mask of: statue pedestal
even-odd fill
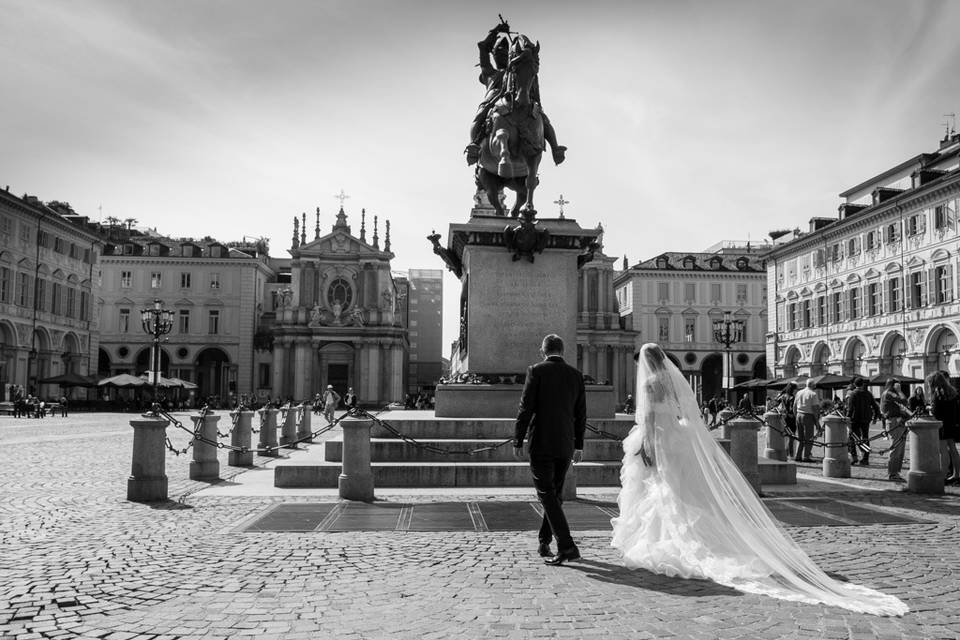
[[[448,250],[461,263],[461,339],[450,368],[453,375],[465,373],[484,377],[483,384],[439,385],[436,390],[436,416],[441,417],[463,416],[466,409],[472,417],[515,417],[522,386],[510,377],[523,376],[528,366],[542,360],[539,349],[544,336],[554,332],[564,340],[566,362],[576,366],[576,336],[578,301],[578,256],[586,251],[599,234],[598,230],[584,230],[572,219],[546,219],[537,221],[535,228],[546,230],[549,234],[542,252],[531,251],[533,262],[525,254],[515,260],[515,253],[507,248],[504,229],[521,224],[519,219],[493,216],[473,216],[467,224],[450,224]],[[599,387],[591,391],[597,407],[609,405],[601,414],[594,410],[594,417],[614,416],[612,387]]]

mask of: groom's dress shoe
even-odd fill
[[[561,566],[564,562],[580,560],[581,559],[581,555],[578,549],[575,548],[568,551],[560,551],[553,557],[544,561],[546,564],[554,566]]]
[[[538,547],[538,554],[542,557],[549,557],[554,556],[550,549],[550,545],[548,544],[540,543]]]

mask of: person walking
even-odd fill
[[[322,396],[323,403],[324,405],[323,414],[328,423],[333,423],[335,416],[335,409],[340,401],[341,397],[334,389],[332,385],[328,385]]]
[[[814,462],[811,456],[815,431],[820,412],[820,401],[815,389],[815,383],[812,378],[807,380],[805,388],[796,393],[794,401],[794,409],[798,440],[795,458],[795,462]]]
[[[876,400],[866,388],[866,381],[862,378],[857,378],[854,382],[854,389],[846,399],[847,415],[851,422],[851,430],[848,448],[850,453],[851,464],[857,465],[858,451],[862,451],[862,457],[859,463],[862,466],[869,466],[869,456],[870,452],[869,441],[869,429],[872,422],[881,418],[880,408]],[[858,439],[860,446],[854,443]]]
[[[580,552],[571,535],[568,522],[562,507],[562,488],[570,463],[579,463],[582,459],[586,419],[585,385],[582,373],[564,361],[564,342],[557,334],[550,334],[543,339],[540,350],[544,361],[528,367],[515,426],[514,456],[522,460],[524,440],[529,436],[529,462],[535,488],[543,510],[543,518],[539,532],[538,555],[547,558],[544,563],[556,566],[582,558]],[[550,549],[551,538],[557,538],[557,554],[553,555]]]
[[[787,432],[788,440],[788,455],[793,457],[797,428],[795,409],[795,396],[796,384],[789,381],[777,397],[776,401],[778,405],[779,412],[783,414],[785,427]],[[802,459],[802,455],[799,450],[799,445],[797,445],[798,449],[797,453]]]
[[[905,424],[911,413],[907,404],[907,399],[903,396],[899,382],[890,378],[886,383],[880,399],[880,408],[886,422],[888,436],[892,442],[888,460],[888,477],[891,482],[905,482],[900,473],[902,469],[905,447],[906,428]]]
[[[61,413],[61,417],[68,417],[68,400],[65,395],[60,398],[59,403],[59,408]]]
[[[356,395],[352,387],[349,387],[347,392],[343,398],[343,402],[348,411],[350,411],[356,408],[358,400]]]

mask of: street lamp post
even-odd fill
[[[154,402],[157,402],[157,388],[160,373],[160,338],[171,331],[173,325],[174,311],[164,308],[161,300],[155,299],[152,307],[141,310],[141,320],[144,331],[153,337],[152,352],[152,365],[151,378]]]
[[[744,330],[744,322],[741,320],[734,320],[730,311],[726,311],[723,315],[723,319],[713,321],[713,333],[715,341],[725,346],[726,360],[726,370],[723,382],[724,391],[728,402],[731,402],[730,393],[733,375],[732,364],[731,346],[742,341]]]

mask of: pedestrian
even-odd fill
[[[754,411],[754,406],[751,398],[749,393],[744,393],[741,397],[738,404],[738,411],[743,415],[753,415]]]
[[[905,422],[910,416],[907,399],[903,396],[899,382],[889,379],[886,383],[880,399],[881,412],[886,422],[888,436],[892,442],[888,460],[888,477],[891,482],[905,482],[900,473],[902,468],[905,446],[906,427]]]
[[[633,396],[632,394],[628,394],[625,401],[623,409],[623,413],[633,413],[635,410]]]
[[[795,462],[815,462],[812,458],[812,449],[814,436],[820,413],[820,401],[815,389],[816,385],[812,378],[807,380],[805,388],[796,393],[794,399],[794,412],[798,441],[795,458]]]
[[[918,384],[913,389],[908,401],[908,407],[911,415],[923,414],[926,410],[926,403],[923,386]]]
[[[352,387],[349,387],[347,392],[344,396],[343,401],[344,406],[346,407],[348,411],[354,410],[357,406],[357,397]]]
[[[322,413],[323,407],[323,402],[321,394],[317,393],[313,401],[313,414],[318,415]]]
[[[717,415],[719,411],[719,398],[715,396],[709,400],[707,404],[707,408],[710,418],[709,426],[716,426]]]
[[[61,414],[61,417],[68,417],[68,401],[66,396],[61,396],[59,402],[59,406]]]
[[[859,463],[862,466],[869,466],[870,440],[869,431],[871,423],[881,418],[881,410],[875,398],[866,388],[866,381],[859,376],[854,382],[854,389],[846,399],[847,416],[851,423],[850,430],[851,430],[848,447],[852,464],[857,465],[858,451],[863,453]]]
[[[796,384],[793,382],[788,382],[776,399],[778,404],[778,411],[784,415],[784,423],[788,438],[788,456],[793,456],[797,431],[797,427],[795,411],[795,396]],[[802,456],[798,446],[797,455]]]
[[[333,385],[328,385],[322,396],[323,403],[324,405],[323,414],[328,423],[333,423],[335,416],[335,410],[342,397],[334,390]]]
[[[538,536],[539,540],[538,552],[547,564],[558,566],[581,558],[580,552],[571,535],[569,525],[562,507],[562,491],[565,478],[571,462],[578,463],[582,460],[586,418],[585,383],[581,372],[563,360],[564,342],[557,334],[550,334],[543,339],[540,350],[543,360],[527,369],[515,427],[514,456],[522,460],[524,440],[529,435],[529,460],[534,485],[543,510],[543,517]],[[553,556],[550,547],[552,537],[557,541],[557,553]]]
[[[960,485],[960,458],[955,445],[960,436],[960,406],[958,406],[958,395],[945,373],[937,371],[928,375],[925,381],[926,393],[931,403],[931,412],[934,418],[942,422],[939,435],[940,443],[940,462],[941,470],[945,476],[945,484]],[[952,472],[947,471],[952,468]]]

